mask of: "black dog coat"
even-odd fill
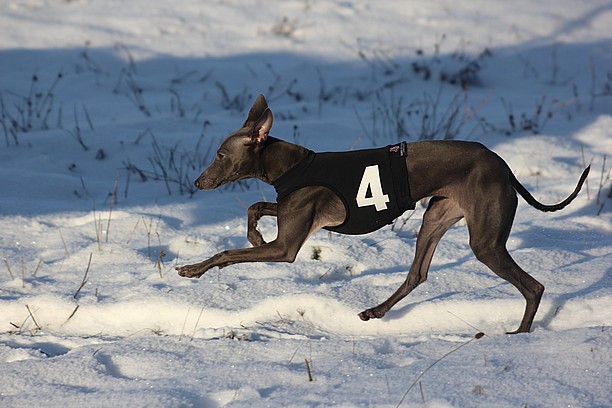
[[[330,189],[343,201],[346,211],[346,218],[342,224],[334,227],[325,227],[325,229],[345,234],[363,234],[371,232],[391,223],[407,210],[415,208],[415,203],[411,201],[406,162],[406,142],[381,148],[344,152],[333,152],[317,153],[310,151],[304,159],[273,183],[277,195],[277,202],[294,191],[309,186],[322,186]]]

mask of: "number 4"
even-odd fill
[[[383,194],[378,165],[372,165],[365,168],[359,187],[356,198],[356,200],[358,207],[362,207],[374,205],[377,211],[387,210],[386,203],[390,201],[388,195]],[[370,197],[367,196],[368,190],[370,191]]]

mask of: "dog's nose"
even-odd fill
[[[194,186],[199,189],[201,189],[200,184],[200,180],[199,178],[194,181]]]

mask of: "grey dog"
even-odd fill
[[[407,186],[390,186],[379,180],[378,167],[364,164],[363,173],[358,172],[354,195],[358,202],[356,207],[382,213],[398,199],[412,204],[426,197],[431,197],[417,238],[415,256],[405,281],[385,302],[358,314],[362,320],[381,318],[396,304],[426,279],[435,248],[446,231],[460,219],[465,218],[469,233],[469,243],[477,259],[499,276],[514,285],[526,299],[525,312],[519,327],[512,333],[529,332],[545,287],[519,267],[507,251],[506,246],[518,203],[517,192],[532,206],[541,211],[556,211],[565,207],[577,196],[589,171],[589,166],[584,170],[574,191],[563,201],[554,205],[542,205],[519,183],[506,163],[497,155],[479,143],[458,141],[424,141],[398,145],[389,149],[399,155],[407,173]],[[337,190],[322,181],[279,195],[278,203],[258,202],[249,207],[247,238],[254,247],[223,251],[200,263],[176,267],[180,277],[199,277],[210,269],[245,262],[292,262],[308,237],[321,228],[334,230],[345,224],[351,208]],[[269,134],[274,118],[264,97],[260,95],[255,101],[243,126],[222,142],[213,161],[194,183],[198,189],[211,190],[230,182],[250,178],[256,178],[273,185],[295,168],[302,167],[305,161],[320,163],[311,159],[317,155],[301,146],[273,138]],[[257,222],[263,216],[277,216],[278,238],[266,243],[257,229]],[[398,195],[393,200],[388,196],[392,189]],[[400,191],[408,192],[409,197],[402,197]],[[405,152],[397,153],[400,146]]]

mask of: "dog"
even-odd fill
[[[469,244],[477,259],[497,275],[514,285],[527,301],[524,314],[518,329],[510,333],[529,333],[545,287],[518,266],[508,252],[506,246],[518,203],[517,192],[530,205],[541,211],[555,211],[563,209],[577,196],[590,170],[590,166],[584,170],[574,191],[562,202],[552,205],[544,205],[537,201],[515,177],[505,161],[480,143],[461,141],[424,141],[394,145],[371,152],[379,159],[371,159],[368,151],[356,151],[357,157],[345,172],[351,180],[349,188],[329,184],[326,175],[336,172],[327,167],[353,153],[314,153],[304,147],[268,136],[274,120],[265,97],[259,94],[250,110],[244,125],[221,143],[212,162],[196,180],[195,185],[198,189],[211,190],[231,182],[251,178],[256,178],[275,187],[279,195],[276,203],[258,202],[248,208],[247,238],[253,247],[223,251],[200,263],[175,267],[181,277],[198,278],[208,270],[245,262],[293,262],[302,246],[311,235],[321,228],[347,233],[364,233],[384,226],[388,221],[424,198],[431,197],[417,238],[414,259],[405,281],[386,301],[357,315],[364,321],[382,317],[398,302],[427,279],[428,270],[437,244],[448,229],[460,219],[465,218],[469,233]],[[266,243],[256,225],[262,216],[277,216],[277,238]],[[373,222],[361,229],[359,211],[368,211],[363,219],[371,220],[371,214],[388,214],[387,219]],[[311,184],[302,184],[302,178],[313,178]],[[317,157],[331,155],[326,161]],[[347,231],[346,224],[353,224]]]

